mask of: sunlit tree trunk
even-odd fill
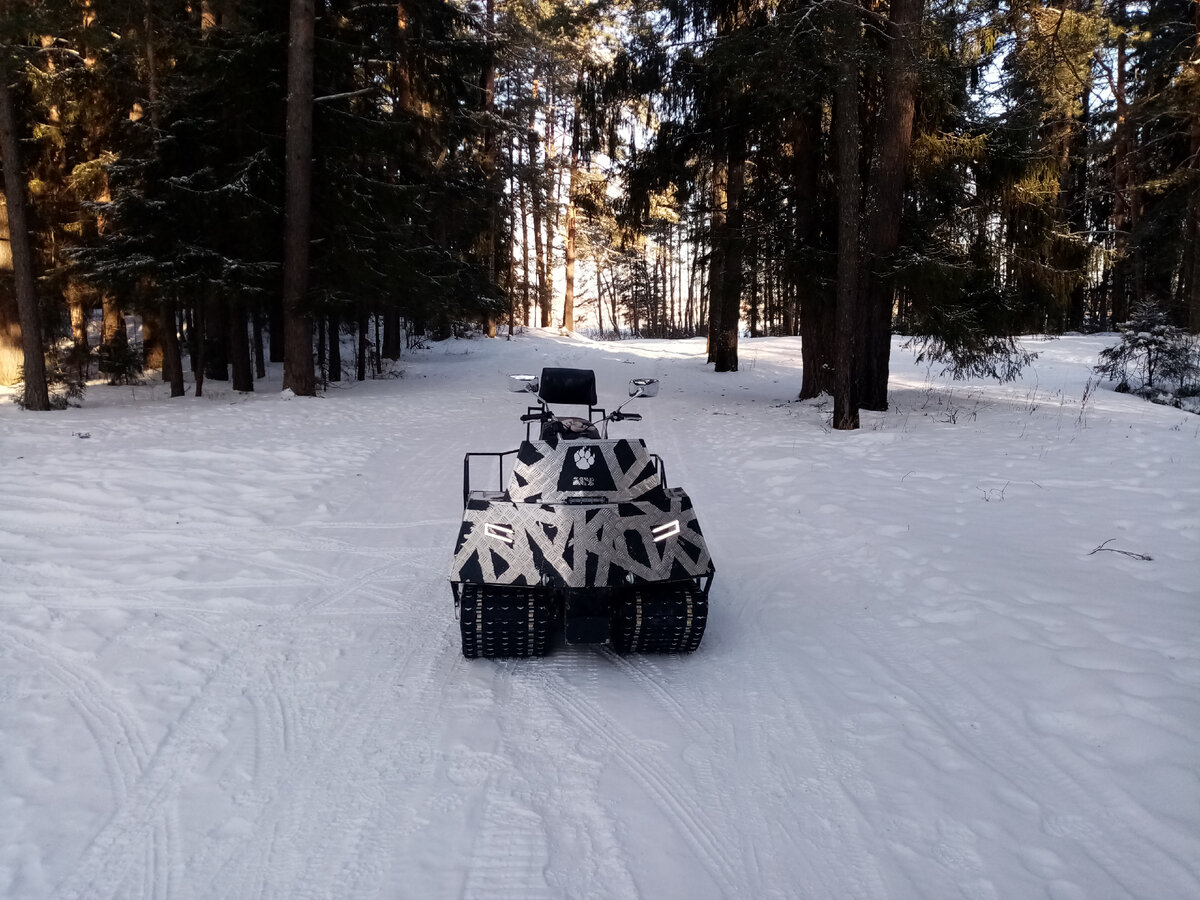
[[[724,259],[727,200],[727,169],[725,160],[716,159],[712,168],[712,196],[710,226],[711,241],[708,272],[708,362],[715,362],[715,352],[716,335],[720,328],[722,314],[721,299],[721,286],[724,281]]]
[[[34,411],[47,411],[50,407],[39,311],[33,271],[33,258],[30,240],[24,178],[12,95],[9,84],[10,71],[5,48],[0,47],[0,90],[0,158],[4,171],[4,190],[7,214],[8,233],[21,342],[24,388],[24,408]],[[0,327],[11,331],[11,324],[0,323]]]
[[[538,302],[540,316],[539,323],[542,327],[550,327],[551,289],[542,232],[543,219],[542,182],[539,171],[537,148],[537,136],[534,126],[533,114],[531,109],[528,133],[529,163],[529,186],[531,200]]]
[[[1129,236],[1133,223],[1131,159],[1132,137],[1126,90],[1127,38],[1123,29],[1118,36],[1116,67],[1116,127],[1114,147],[1114,202],[1113,213],[1114,255],[1111,309],[1111,325],[1115,326],[1129,319],[1130,303],[1130,280]],[[1124,3],[1120,5],[1119,18],[1124,19]]]
[[[573,118],[570,158],[566,220],[566,240],[564,266],[564,305],[562,327],[567,330],[574,330],[575,278],[576,248],[576,209],[574,201],[574,193],[579,162],[580,118],[580,99],[576,96]],[[577,87],[582,87],[582,76],[577,82]]]
[[[738,370],[738,335],[743,278],[742,271],[745,238],[743,234],[746,149],[746,137],[744,127],[736,122],[730,127],[727,139],[727,170],[725,220],[721,234],[722,254],[722,276],[719,283],[713,283],[718,299],[715,307],[719,308],[719,322],[713,330],[711,341],[715,372],[730,372]]]

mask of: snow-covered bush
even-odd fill
[[[1168,323],[1166,314],[1154,301],[1145,301],[1135,306],[1132,319],[1119,326],[1121,341],[1102,351],[1095,372],[1117,383],[1117,392],[1131,392],[1150,400],[1200,411],[1200,403],[1193,402],[1200,393],[1200,342],[1182,329]]]

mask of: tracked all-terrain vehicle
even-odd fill
[[[658,381],[638,378],[630,382],[630,399],[610,413],[597,407],[596,381],[592,370],[544,367],[540,376],[510,375],[510,390],[536,394],[539,404],[525,409],[526,438],[515,451],[468,453],[464,459],[464,513],[449,576],[466,658],[544,656],[560,636],[569,644],[610,644],[618,653],[695,651],[704,633],[714,569],[690,499],[683,489],[667,487],[664,463],[638,439],[608,439],[608,424],[641,419],[641,415],[622,411],[632,399],[657,395]],[[493,490],[473,489],[472,473],[483,468],[496,473]],[[587,416],[560,416],[550,407],[585,406]]]

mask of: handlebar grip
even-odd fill
[[[632,421],[641,421],[642,417],[641,414],[635,413],[622,413],[621,415],[622,419]]]
[[[520,417],[521,422],[542,421],[544,418],[544,414],[540,413],[532,413],[530,414],[525,414]]]

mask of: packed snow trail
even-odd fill
[[[712,374],[699,341],[602,344],[535,331],[510,340],[453,340],[410,354],[402,378],[346,385],[320,398],[283,399],[269,381],[252,397],[208,387],[205,399],[164,400],[161,387],[89,388],[84,409],[38,416],[0,405],[0,896],[7,898],[850,898],[1179,898],[1200,896],[1200,588],[1200,419],[1102,389],[1081,400],[1102,337],[1048,341],[1023,381],[1005,386],[946,381],[894,353],[890,412],[865,414],[859,433],[831,432],[823,402],[798,403],[800,344],[787,338],[746,341],[741,373]],[[560,648],[545,660],[463,660],[446,575],[461,510],[462,454],[516,447],[525,399],[504,392],[503,374],[548,365],[595,368],[603,404],[621,400],[629,377],[659,377],[663,389],[620,434],[644,439],[693,498],[717,569],[706,639],[694,655],[621,657],[603,648]],[[1104,541],[1152,560],[1093,550]]]

